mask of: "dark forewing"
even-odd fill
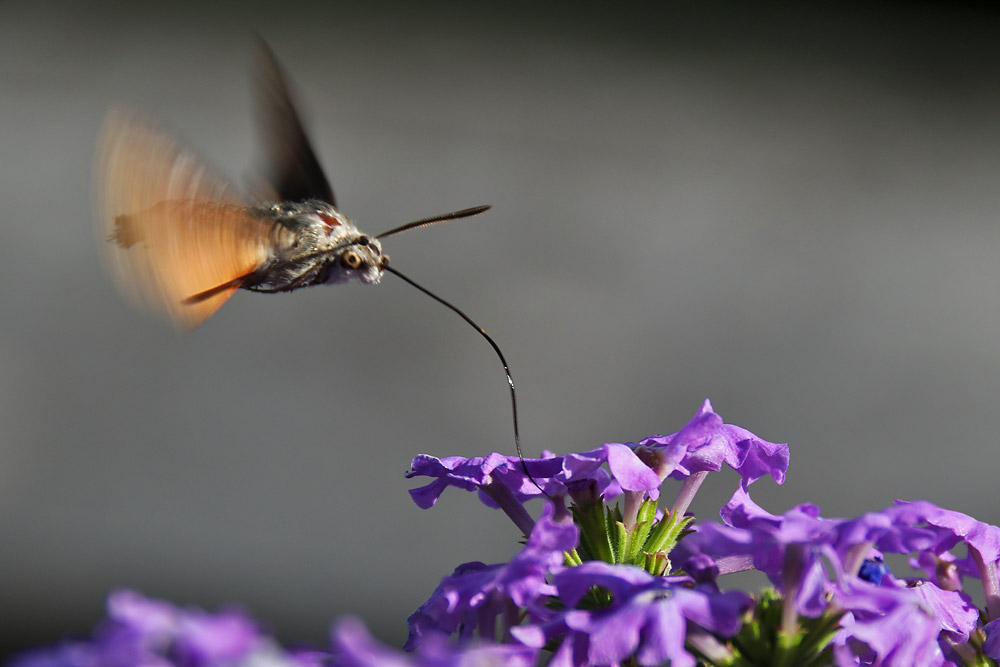
[[[262,40],[258,40],[257,53],[257,108],[259,131],[265,151],[265,169],[267,179],[278,201],[300,201],[308,199],[320,199],[337,207],[333,192],[313,150],[292,100],[287,81],[281,66],[270,49]]]

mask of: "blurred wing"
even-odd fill
[[[258,46],[256,79],[258,126],[265,153],[265,173],[276,201],[300,201],[310,199],[317,199],[327,202],[336,207],[333,191],[315,154],[293,103],[283,70],[272,52],[263,40],[259,40]]]
[[[223,304],[250,273],[266,259],[273,244],[272,225],[253,216],[221,180],[214,177],[194,156],[135,111],[116,109],[108,113],[99,142],[96,169],[96,199],[99,230],[106,244],[108,263],[122,289],[151,309],[168,315],[179,329],[195,328]]]

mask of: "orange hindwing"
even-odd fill
[[[108,264],[121,289],[152,310],[168,315],[178,328],[193,329],[218,309],[259,265],[267,259],[276,242],[274,224],[255,216],[225,182],[213,175],[192,152],[178,145],[171,137],[135,111],[114,108],[108,115],[100,137],[97,160],[96,200],[99,231],[106,242]]]

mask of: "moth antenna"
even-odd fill
[[[498,344],[477,324],[459,308],[420,285],[397,270],[386,264],[383,268],[438,302],[450,309],[457,314],[485,338],[494,350],[502,363],[510,390],[514,436],[515,447],[523,471],[530,481],[548,498],[548,495],[531,474],[527,467],[522,451],[520,442],[516,396],[514,383],[509,366]],[[466,211],[473,211],[476,209],[466,209]],[[489,207],[478,207],[484,210]],[[416,221],[429,224],[427,221]],[[411,226],[418,223],[410,223]],[[463,210],[456,213],[463,213]]]
[[[380,239],[414,229],[428,226],[447,221],[470,217],[483,213],[492,207],[488,205],[482,205],[449,213],[433,216],[408,223],[379,234],[375,238]]]

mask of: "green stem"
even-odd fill
[[[668,553],[672,550],[684,529],[693,521],[693,517],[680,516],[676,513],[662,519],[654,529],[644,545],[643,550],[649,553],[655,553],[661,551]]]

